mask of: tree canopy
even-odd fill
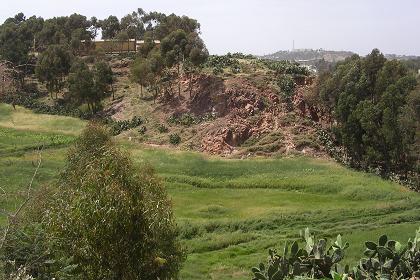
[[[382,172],[406,172],[415,168],[417,159],[412,151],[416,138],[414,127],[418,127],[419,119],[412,104],[413,100],[418,100],[418,90],[412,93],[416,86],[417,82],[415,78],[400,61],[388,60],[376,48],[364,59],[356,55],[338,64],[332,72],[323,76],[319,85],[319,96],[325,109],[334,116],[338,124],[334,127],[339,144],[343,145],[348,153],[354,166],[380,168]],[[412,117],[407,117],[408,113]]]

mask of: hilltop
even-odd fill
[[[135,141],[153,145],[170,145],[168,135],[175,134],[180,135],[180,148],[228,156],[239,156],[280,154],[310,154],[316,156],[327,156],[317,137],[313,121],[319,121],[321,117],[317,115],[317,110],[305,104],[302,98],[302,93],[310,88],[313,78],[308,74],[296,78],[298,84],[294,90],[299,93],[292,98],[291,103],[282,95],[276,81],[276,74],[271,63],[255,58],[222,57],[213,57],[213,61],[226,59],[226,62],[221,67],[219,62],[209,62],[201,73],[190,81],[185,77],[181,83],[181,95],[174,93],[165,98],[159,98],[156,102],[152,100],[152,93],[145,90],[142,97],[138,86],[129,81],[129,67],[122,67],[118,59],[110,63],[117,74],[115,100],[105,101],[105,114],[116,121],[129,120],[136,115],[147,118],[140,133],[137,128],[123,133],[119,137],[125,137]],[[285,66],[298,67],[293,64],[286,63]],[[215,68],[221,73],[213,74]],[[129,61],[122,64],[128,65]]]
[[[346,58],[351,56],[355,54],[354,52],[346,51],[338,51],[318,49],[317,50],[311,49],[296,49],[291,51],[279,51],[272,54],[268,54],[261,57],[265,59],[282,60],[298,61],[296,62],[302,61],[306,62],[320,60],[324,60],[328,62],[336,62],[344,60]]]

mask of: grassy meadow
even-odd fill
[[[181,274],[181,279],[250,279],[250,268],[266,259],[268,248],[281,248],[285,241],[298,238],[298,230],[308,227],[318,235],[332,238],[339,233],[343,235],[343,240],[351,242],[346,261],[352,265],[363,252],[363,241],[376,238],[384,233],[397,240],[406,241],[420,224],[420,196],[395,183],[383,180],[373,175],[349,170],[329,160],[301,157],[234,160],[208,156],[196,153],[150,148],[118,138],[122,148],[130,152],[136,164],[149,163],[154,167],[164,183],[173,202],[175,216],[180,227],[181,240],[188,252],[188,257]],[[13,211],[24,196],[26,188],[35,169],[39,150],[42,146],[42,165],[34,182],[35,187],[55,181],[65,161],[66,150],[86,123],[74,118],[36,114],[19,107],[15,112],[11,106],[0,104],[0,207]],[[4,225],[6,218],[1,215],[0,224]]]

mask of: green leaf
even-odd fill
[[[251,270],[253,273],[260,272],[259,268],[255,267],[252,267]]]
[[[267,280],[267,279],[262,273],[258,272],[254,273],[255,278],[261,280]]]
[[[382,235],[379,239],[379,242],[378,242],[380,246],[385,246],[387,242],[388,239],[386,235]]]
[[[340,234],[339,234],[336,239],[335,243],[338,247],[342,248],[342,238]]]
[[[309,228],[306,228],[305,231],[304,236],[306,241],[310,236],[310,233]]]
[[[402,244],[401,243],[397,241],[395,244],[395,248],[396,252],[398,252],[399,253],[402,249]]]
[[[378,254],[381,256],[387,257],[388,258],[392,258],[393,256],[393,255],[392,251],[388,248],[382,246],[378,246],[377,249]]]
[[[294,241],[291,247],[291,253],[294,257],[297,253],[299,248],[298,249],[298,245],[296,241]]]
[[[260,263],[259,266],[260,271],[263,271],[261,272],[265,271],[265,267],[263,263]]]
[[[284,278],[283,275],[279,269],[272,277],[271,280],[282,280]]]
[[[368,249],[372,250],[376,250],[377,246],[377,244],[373,242],[369,241],[368,241],[364,243],[366,244],[365,245]]]
[[[287,240],[284,246],[283,255],[285,257],[286,257],[288,253],[288,249],[289,243]]]

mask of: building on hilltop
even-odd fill
[[[82,45],[81,53],[88,53],[93,50],[102,51],[108,54],[116,53],[133,52],[138,52],[141,45],[146,42],[143,40],[128,39],[130,40],[103,40],[87,41],[83,40],[81,41]],[[156,45],[160,44],[160,40],[153,40]]]

